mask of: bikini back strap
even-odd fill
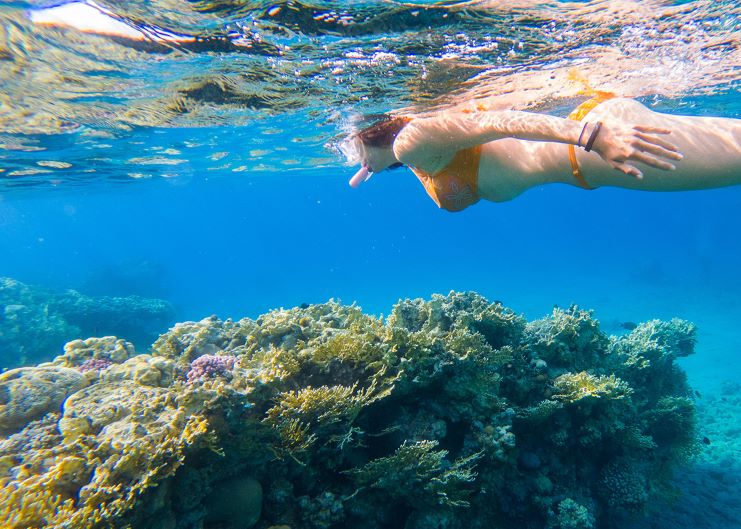
[[[580,121],[593,109],[599,104],[617,96],[609,92],[603,92],[597,91],[593,97],[583,102],[568,115],[568,119],[576,121]],[[588,185],[579,166],[574,145],[570,144],[567,147],[572,173],[575,179],[582,188],[589,190],[595,189]]]

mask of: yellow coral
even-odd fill
[[[309,387],[296,391],[290,391],[282,393],[279,403],[267,412],[265,421],[278,430],[284,446],[290,452],[297,452],[310,448],[321,434],[327,440],[341,441],[344,437],[340,433],[346,434],[362,407],[377,399],[387,395],[389,390],[377,394],[375,386],[359,391],[356,384],[350,387],[342,386],[323,386],[316,388]]]
[[[61,495],[40,487],[38,477],[19,482],[5,483],[0,482],[0,527],[7,529],[31,529],[43,527],[53,527],[67,520],[74,512],[73,501],[69,499],[63,499]]]
[[[76,441],[81,436],[89,433],[91,428],[89,420],[84,417],[62,417],[59,421],[59,430],[64,439],[65,443],[70,443]]]
[[[622,399],[630,396],[633,390],[627,383],[613,375],[607,376],[594,376],[584,371],[577,373],[567,373],[558,377],[554,381],[554,385],[557,392],[553,397],[566,402],[575,402],[585,398],[595,398]]]
[[[387,350],[380,341],[375,333],[370,333],[364,330],[364,332],[343,332],[339,333],[320,345],[313,351],[312,360],[317,362],[324,363],[335,359],[355,365],[372,366],[382,362],[387,354]]]
[[[63,522],[77,529],[91,528],[101,523],[109,524],[131,510],[143,493],[174,473],[183,464],[187,448],[200,440],[209,443],[210,430],[207,419],[197,412],[203,408],[203,398],[200,407],[193,403],[188,411],[178,407],[170,391],[156,388],[129,385],[132,390],[148,397],[139,405],[135,396],[126,414],[111,416],[98,435],[81,434],[86,429],[80,417],[67,417],[60,429],[69,441],[48,449],[39,449],[29,452],[19,467],[14,460],[5,460],[6,478],[0,480],[0,527],[13,529],[62,526]],[[76,400],[89,399],[88,407],[78,407],[81,413],[93,409],[97,399],[105,396],[105,392],[89,392]],[[91,422],[84,418],[89,427]]]
[[[76,367],[91,359],[104,359],[112,361],[114,363],[120,363],[131,357],[135,354],[134,346],[130,343],[112,336],[108,336],[97,338],[90,338],[83,340],[80,339],[67,342],[64,347],[64,354],[55,358],[52,363],[56,365],[67,367]]]

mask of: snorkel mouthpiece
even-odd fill
[[[352,188],[356,188],[362,183],[368,180],[373,174],[366,165],[363,165],[360,170],[356,172],[354,176],[349,180],[349,184]]]
[[[372,175],[372,173],[365,162],[363,160],[363,146],[361,141],[356,137],[352,137],[339,144],[339,149],[345,156],[349,164],[353,164],[360,163],[362,167],[354,175],[349,181],[349,185],[354,188],[356,188],[362,183],[368,180]]]

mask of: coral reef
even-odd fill
[[[646,510],[655,499],[671,495],[672,470],[696,450],[696,421],[691,389],[674,359],[693,353],[695,328],[682,320],[643,323],[621,338],[604,335],[590,313],[574,307],[530,323],[503,306],[473,293],[452,293],[427,300],[401,300],[386,320],[364,314],[359,308],[333,302],[271,312],[254,319],[220,321],[216,317],[176,325],[156,340],[148,354],[136,354],[131,343],[112,337],[73,341],[54,361],[28,370],[27,380],[50,380],[41,373],[62,373],[31,413],[20,415],[16,399],[28,399],[10,377],[0,382],[0,526],[15,529],[31,527],[207,529],[330,528],[497,528],[594,529]]]
[[[35,363],[48,359],[56,353],[66,341],[79,337],[82,330],[66,321],[61,315],[49,310],[48,297],[35,289],[13,279],[0,277],[0,367],[14,367],[29,363]]]
[[[73,290],[54,292],[42,288],[29,286],[12,279],[0,277],[0,366],[5,368],[31,364],[50,359],[59,351],[65,342],[82,336],[101,335],[122,335],[137,344],[148,345],[153,341],[164,326],[171,324],[175,313],[173,307],[166,301],[135,296],[121,297],[89,297]]]

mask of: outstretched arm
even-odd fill
[[[433,171],[443,168],[457,151],[503,138],[513,138],[535,141],[546,141],[583,146],[594,131],[595,123],[580,122],[548,115],[517,111],[468,112],[444,112],[432,117],[415,119],[406,126],[397,137],[394,144],[394,153],[401,162]],[[675,166],[659,157],[671,160],[680,160],[682,156],[674,145],[656,134],[669,134],[670,130],[640,125],[627,125],[616,121],[603,124],[595,138],[593,148],[611,167],[639,178],[643,175],[631,162],[641,162],[660,169],[671,170]]]

